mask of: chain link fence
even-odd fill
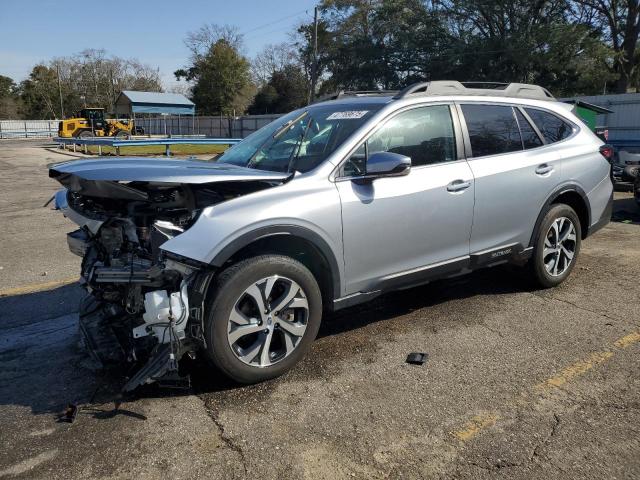
[[[165,116],[146,118],[136,118],[136,126],[144,128],[144,133],[150,135],[191,136],[201,136],[217,138],[244,138],[282,115],[276,114],[271,115],[255,115],[235,117],[213,116]]]

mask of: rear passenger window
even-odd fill
[[[524,148],[527,149],[535,148],[544,144],[538,135],[528,121],[520,111],[516,108],[515,110],[522,138]]]
[[[531,108],[525,108],[526,113],[527,113],[541,132],[547,143],[554,143],[569,137],[573,131],[572,126],[555,115],[544,111]]]
[[[469,134],[473,158],[522,150],[523,148],[518,125],[511,106],[483,105],[475,105],[470,104],[461,106]]]

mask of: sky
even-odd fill
[[[186,64],[189,53],[183,42],[187,32],[195,30],[207,23],[236,25],[245,38],[245,55],[252,57],[267,44],[288,41],[288,35],[298,24],[312,20],[316,0],[141,0],[121,2],[91,1],[76,3],[47,0],[0,0],[0,75],[8,76],[18,82],[26,78],[34,65],[58,56],[67,56],[89,48],[106,50],[110,54],[125,58],[136,58],[142,62],[158,68],[165,88],[169,89],[176,84],[172,72]]]

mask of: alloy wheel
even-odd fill
[[[550,275],[555,277],[560,276],[567,271],[573,260],[576,250],[576,229],[574,224],[568,217],[559,217],[553,221],[545,237],[543,253],[543,260],[546,270]]]
[[[258,281],[247,287],[236,301],[229,316],[227,335],[228,342],[235,356],[246,364],[257,367],[266,367],[274,364],[289,356],[299,344],[305,333],[309,316],[309,307],[306,294],[296,282],[283,276],[274,275]]]

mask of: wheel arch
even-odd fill
[[[222,249],[211,261],[212,265],[219,268],[252,256],[262,254],[280,254],[289,256],[299,261],[309,269],[317,280],[322,293],[324,306],[331,307],[334,299],[340,297],[341,287],[341,279],[339,266],[333,251],[326,241],[318,234],[307,228],[294,225],[281,225],[265,227],[246,233],[233,240]]]
[[[575,210],[581,224],[581,238],[587,238],[591,221],[591,212],[590,203],[586,193],[579,185],[573,184],[568,184],[557,188],[548,198],[541,209],[537,218],[529,243],[529,247],[533,247],[539,231],[543,218],[551,205],[562,203],[568,205]]]

